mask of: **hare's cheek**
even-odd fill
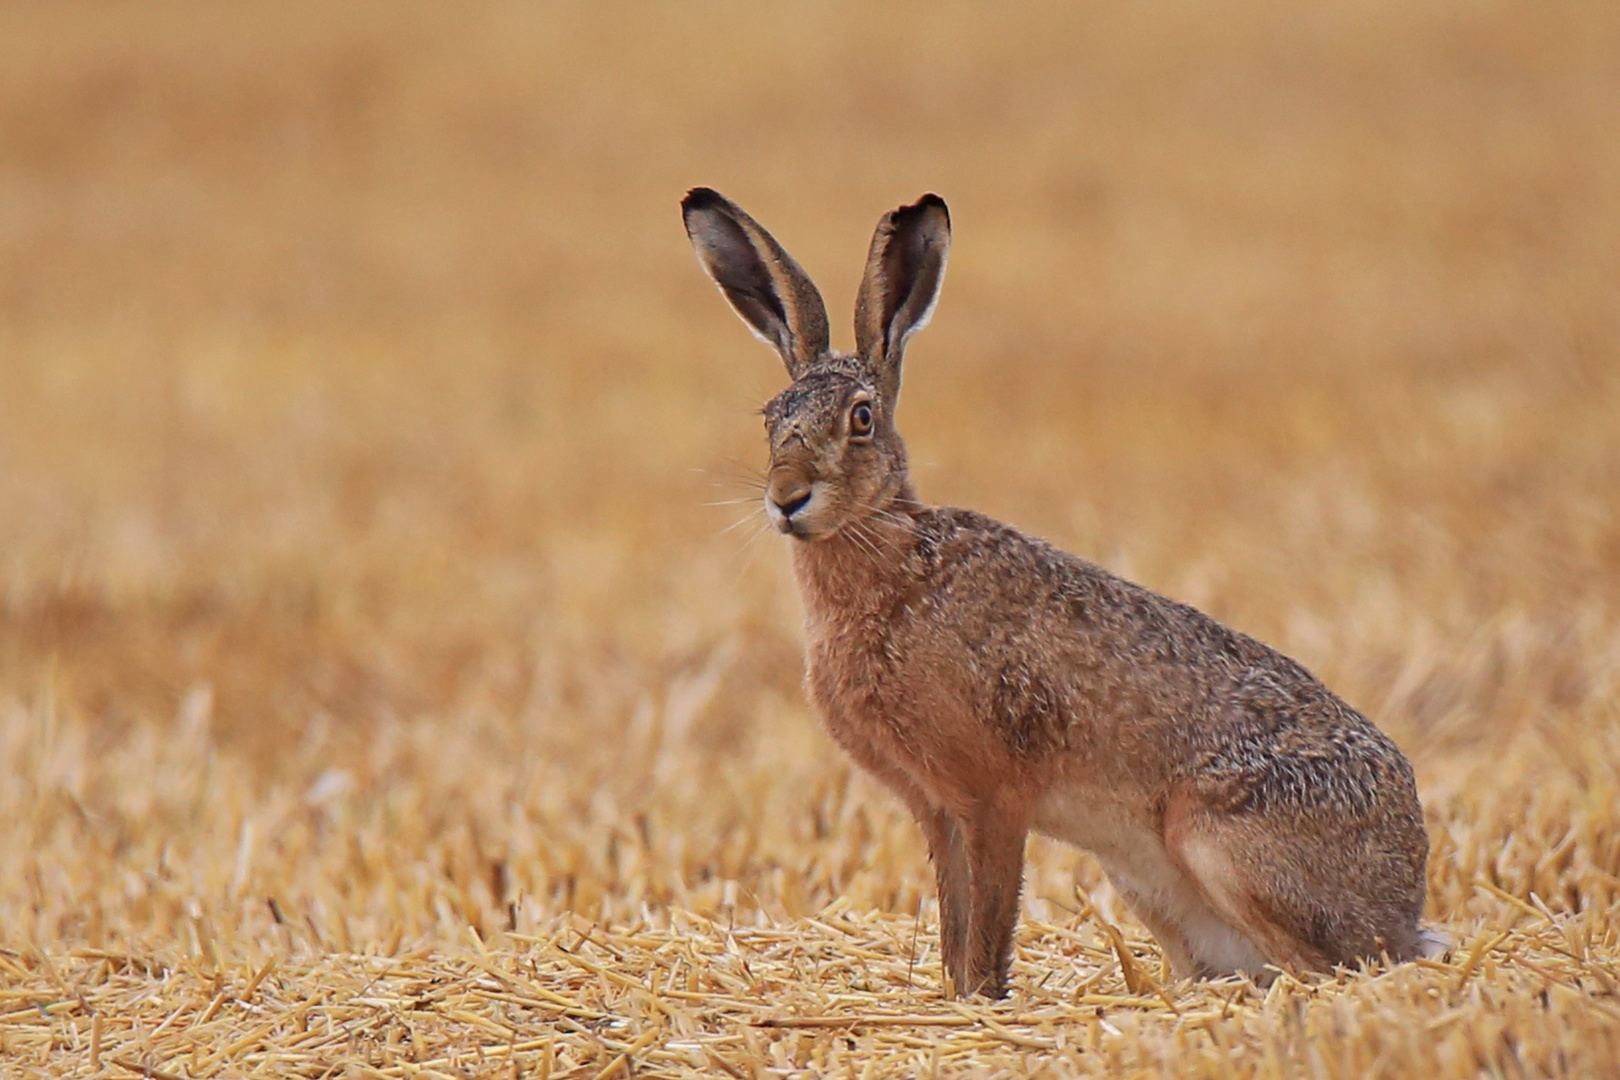
[[[870,444],[850,446],[846,453],[843,464],[844,475],[849,479],[851,487],[863,491],[882,486],[888,466],[881,454]]]

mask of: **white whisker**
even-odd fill
[[[732,532],[745,524],[762,520],[763,515],[759,515],[749,514],[739,519],[723,529],[719,531],[718,535],[724,536]]]
[[[744,557],[749,554],[761,536],[774,531],[768,520],[761,517],[757,520],[759,526],[746,536],[733,552],[727,564],[728,568],[734,570],[733,581],[739,580],[744,572],[747,565],[744,561]]]
[[[882,555],[864,522],[856,519],[849,522],[846,526],[846,530],[852,542],[866,554],[874,566],[881,565]]]

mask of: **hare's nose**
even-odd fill
[[[813,492],[808,484],[782,492],[773,491],[770,496],[773,503],[785,518],[789,518],[809,502]]]

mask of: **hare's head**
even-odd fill
[[[850,521],[879,510],[906,488],[906,454],[894,421],[905,341],[929,319],[943,278],[950,237],[949,215],[943,199],[931,194],[885,215],[877,225],[856,306],[854,354],[830,350],[826,310],[819,292],[793,258],[747,213],[711,189],[695,188],[683,200],[684,223],[702,265],[753,332],[778,352],[794,382],[764,408],[771,457],[765,501],[766,513],[781,531],[806,541],[831,536]]]

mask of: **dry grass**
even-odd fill
[[[9,1075],[834,1075],[1589,1076],[1620,1075],[1620,8],[1609,3],[1230,3],[1022,8],[488,7],[7,5],[0,16],[0,859],[0,1072]],[[1433,833],[1430,912],[1457,940],[1447,960],[1301,983],[1176,985],[1086,856],[1035,840],[1010,1001],[958,1008],[940,1000],[929,872],[915,827],[827,743],[801,698],[795,595],[775,538],[726,533],[761,445],[753,410],[782,380],[691,263],[675,202],[695,182],[716,185],[761,216],[844,306],[877,214],[930,188],[951,200],[958,238],[941,312],[912,348],[904,418],[925,495],[983,508],[1218,615],[1298,656],[1395,736],[1416,763]]]

